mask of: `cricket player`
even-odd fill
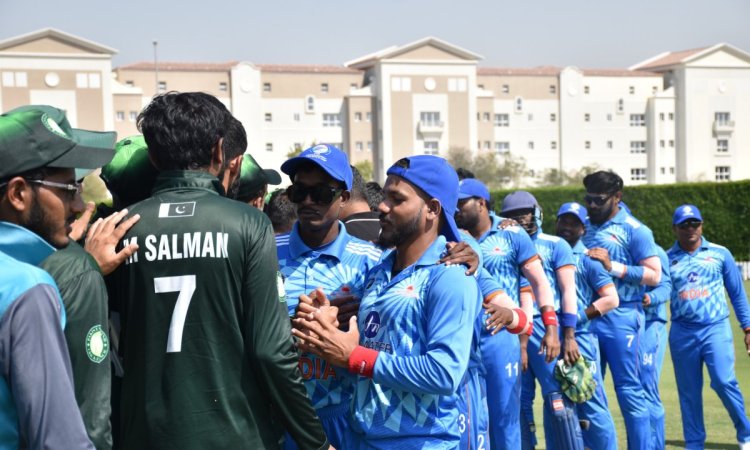
[[[581,241],[585,228],[587,212],[583,206],[574,202],[563,204],[557,212],[556,234],[571,245],[576,266],[576,289],[578,304],[578,315],[576,331],[576,338],[581,354],[593,364],[591,371],[597,386],[592,398],[583,403],[576,405],[580,418],[589,422],[582,432],[585,446],[590,449],[617,450],[617,438],[614,423],[610,413],[601,374],[598,338],[590,329],[591,324],[617,307],[619,303],[619,298],[611,276],[606,272],[601,264],[586,255],[587,250]]]
[[[680,404],[685,445],[688,450],[703,449],[706,437],[703,418],[702,390],[703,386],[703,364],[708,369],[711,385],[727,410],[736,430],[736,437],[741,449],[750,449],[750,424],[744,405],[744,400],[736,379],[734,347],[725,290],[728,294],[738,320],[745,334],[744,343],[750,356],[750,309],[739,271],[731,254],[726,247],[710,242],[702,236],[703,220],[701,213],[695,205],[686,204],[676,208],[673,217],[673,230],[677,240],[667,253],[673,286],[670,305],[672,322],[669,334],[669,342],[674,368]]]

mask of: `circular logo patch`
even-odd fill
[[[280,303],[281,302],[286,302],[286,294],[284,284],[284,280],[282,275],[278,270],[277,272],[277,289]]]
[[[101,325],[95,325],[88,331],[85,342],[87,354],[90,360],[96,363],[100,363],[107,357],[109,350],[109,340],[107,335],[102,328]]]
[[[68,139],[71,139],[54,120],[46,114],[44,114],[41,119],[43,123],[48,130],[61,137]]]

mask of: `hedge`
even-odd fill
[[[694,204],[699,208],[705,221],[704,236],[711,241],[726,246],[733,254],[737,261],[750,261],[750,179],[745,181],[716,183],[682,183],[666,185],[648,185],[625,187],[622,200],[628,205],[634,216],[651,228],[657,243],[667,250],[674,242],[671,220],[675,208],[685,203]],[[582,203],[585,192],[582,186],[575,186],[528,189],[537,199],[544,211],[543,230],[554,235],[556,213],[562,203],[573,201]],[[496,211],[500,211],[503,198],[513,190],[500,190],[491,192]]]

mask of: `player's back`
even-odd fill
[[[123,320],[121,343],[125,371],[122,393],[122,448],[255,448],[274,447],[279,434],[272,421],[270,401],[263,391],[260,363],[251,364],[259,350],[254,344],[262,336],[279,331],[279,327],[289,327],[285,305],[276,294],[277,266],[273,235],[269,220],[253,207],[221,197],[215,187],[217,179],[201,172],[169,172],[160,177],[153,197],[133,206],[130,211],[142,217],[126,236],[125,242],[138,242],[138,252],[115,272],[113,292]],[[265,327],[254,326],[261,316],[278,320],[266,320]]]

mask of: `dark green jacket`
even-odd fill
[[[302,449],[315,449],[327,446],[327,441],[304,388],[299,371],[284,300],[276,290],[280,279],[273,232],[268,217],[249,205],[227,199],[217,178],[205,172],[175,171],[160,174],[151,198],[131,206],[130,214],[140,214],[140,221],[125,235],[124,242],[137,242],[139,251],[113,274],[111,293],[122,318],[121,350],[125,372],[122,391],[122,448],[237,449],[278,448],[283,429],[287,429]]]
[[[40,267],[48,272],[58,285],[67,316],[65,335],[72,365],[76,399],[80,409],[89,438],[99,450],[106,450],[112,447],[110,416],[111,372],[109,355],[108,320],[108,302],[106,286],[98,266],[92,257],[77,243],[71,242],[68,247],[54,252],[41,263]]]

